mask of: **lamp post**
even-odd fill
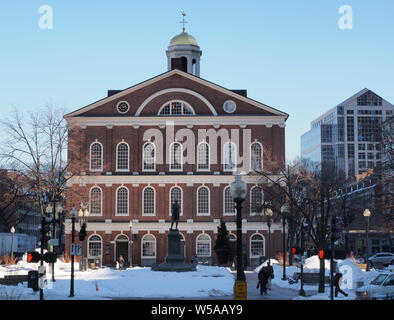
[[[282,280],[287,280],[286,273],[286,250],[287,252],[286,245],[286,233],[285,235],[286,229],[285,230],[286,224],[286,218],[288,215],[290,211],[290,209],[287,203],[286,203],[281,206],[282,219],[282,223],[283,245],[283,273]]]
[[[272,209],[269,208],[265,210],[265,214],[267,217],[268,235],[268,259],[272,258],[271,257],[271,244],[270,233],[271,223],[272,223],[271,219],[273,215],[273,213]]]
[[[74,206],[70,212],[72,224],[71,243],[74,244],[75,234],[75,223],[77,216],[77,212]],[[70,293],[69,297],[74,297],[74,256],[75,255],[71,254],[71,276],[70,289]]]
[[[305,256],[304,257],[305,252],[304,243],[304,228],[309,226],[306,224],[302,223],[301,228],[301,267],[301,273],[300,277],[301,285],[299,292],[299,295],[305,297],[306,295],[303,286],[304,286],[303,273],[304,260]]]
[[[369,256],[369,243],[368,239],[369,227],[371,212],[369,209],[365,209],[363,213],[363,215],[366,219],[366,263],[367,261],[366,271],[369,271],[368,254]]]
[[[63,207],[62,206],[59,202],[61,201],[61,197],[56,197],[52,200],[51,200],[46,209],[46,212],[48,216],[52,213],[53,217],[52,218],[52,228],[53,226],[51,241],[53,241],[56,237],[56,224],[58,223],[60,227],[61,221],[61,215],[63,211]],[[52,277],[52,282],[55,282],[55,263],[51,263]],[[54,252],[54,247],[53,243],[51,244],[52,248],[52,252]],[[59,237],[60,239],[60,234]]]
[[[236,300],[247,300],[247,289],[246,278],[244,272],[243,264],[242,245],[242,204],[245,199],[247,191],[246,183],[241,179],[240,175],[236,175],[235,180],[231,183],[230,188],[231,195],[236,205],[237,217],[236,215],[237,237],[237,275],[234,287],[234,295]]]
[[[11,231],[12,235],[11,250],[11,259],[13,259],[14,252],[13,249],[13,242],[14,234],[16,230],[15,230],[14,226],[13,226],[10,231]]]
[[[129,247],[130,245],[129,252],[129,259],[130,267],[132,267],[132,228],[133,224],[131,220],[129,224],[130,232],[130,242]]]

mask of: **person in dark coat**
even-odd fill
[[[258,275],[259,282],[258,283],[256,288],[259,288],[260,286],[260,294],[267,294],[267,286],[269,275],[269,271],[268,267],[262,267],[259,272]]]
[[[344,291],[340,289],[340,285],[339,284],[340,280],[342,277],[343,276],[342,273],[338,272],[337,272],[334,277],[333,280],[333,285],[335,288],[335,297],[337,297],[338,293],[340,293],[347,297],[348,295],[348,294],[344,292]]]

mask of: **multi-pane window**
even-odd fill
[[[194,115],[195,113],[192,107],[186,103],[182,101],[172,101],[163,106],[159,112],[159,115]]]
[[[366,159],[366,157],[365,153],[359,153],[358,156],[359,159]]]
[[[143,170],[152,171],[156,170],[155,169],[155,147],[153,143],[146,143],[143,148]]]
[[[256,234],[252,236],[250,242],[250,256],[253,257],[257,257],[264,256],[264,240],[263,236],[259,234]]]
[[[151,187],[146,187],[143,192],[143,215],[155,215],[155,192],[153,188]]]
[[[210,204],[209,197],[209,191],[207,187],[200,187],[197,192],[197,214],[200,215],[208,215],[210,214],[209,205]]]
[[[156,240],[154,236],[152,235],[147,235],[143,237],[142,242],[142,257],[145,258],[155,258],[156,256]]]
[[[182,145],[179,143],[172,143],[170,147],[170,170],[174,170],[179,171],[177,170],[182,170]]]
[[[354,117],[347,117],[347,141],[354,141]]]
[[[102,192],[100,188],[99,187],[95,187],[90,190],[90,214],[93,215],[101,215],[102,213]]]
[[[198,170],[209,170],[209,147],[208,143],[204,142],[203,142],[198,145],[197,154],[197,166]]]
[[[198,257],[210,257],[211,255],[211,241],[210,237],[206,234],[202,234],[197,237],[196,246],[196,253]]]
[[[230,191],[230,186],[229,186],[225,188],[223,194],[224,192],[224,215],[235,215],[235,204]]]
[[[171,203],[169,210],[170,215],[172,215],[171,210],[173,204],[177,201],[179,206],[180,212],[180,216],[182,213],[182,190],[178,187],[173,187],[170,192],[170,205]]]
[[[117,200],[116,207],[116,215],[128,215],[129,211],[128,200],[128,189],[124,187],[120,187],[117,191],[117,195],[116,200]]]
[[[360,106],[381,106],[382,104],[382,98],[370,91],[369,91],[357,98],[357,104]]]
[[[252,188],[250,192],[250,201],[251,214],[261,214],[262,212],[262,207],[263,193],[261,188],[256,186]]]
[[[88,243],[88,258],[101,258],[102,252],[102,241],[100,237],[96,235],[94,235],[90,237]]]
[[[117,170],[123,171],[127,171],[129,168],[129,148],[128,144],[124,143],[120,143],[117,147]]]
[[[379,134],[379,130],[381,121],[380,117],[373,117],[366,116],[362,117],[358,117],[358,140],[361,141],[372,142],[381,140],[381,138]]]
[[[236,147],[234,143],[232,142],[227,142],[224,146],[224,170],[227,171],[235,171],[236,169]]]
[[[96,142],[92,144],[90,150],[90,170],[100,171],[104,168],[102,168],[103,164],[103,150],[101,143]]]
[[[260,143],[259,143],[256,142],[251,145],[251,170],[256,171],[261,171],[262,169],[262,149]]]
[[[358,149],[361,150],[366,150],[365,144],[358,144]]]

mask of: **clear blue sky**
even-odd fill
[[[71,111],[104,97],[108,89],[123,89],[166,71],[165,51],[170,39],[181,31],[180,10],[187,11],[187,31],[196,37],[203,51],[201,70],[201,77],[228,88],[247,89],[250,97],[291,114],[287,126],[287,156],[290,160],[299,154],[300,136],[310,127],[310,121],[366,86],[394,104],[394,0],[254,0],[180,1],[176,0],[154,1],[113,0],[109,1],[85,0],[2,0],[0,4],[0,116],[4,117],[11,108],[31,110],[50,102],[63,106]],[[37,11],[41,5],[51,5],[54,11],[54,30],[41,30],[38,25],[40,15]],[[338,26],[340,5],[351,5],[353,10],[353,30],[341,30]]]

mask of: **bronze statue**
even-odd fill
[[[170,230],[173,230],[173,226],[174,222],[176,223],[176,227],[175,230],[178,230],[178,225],[180,212],[180,208],[177,200],[174,202],[171,209],[172,213],[172,219],[171,226]]]

